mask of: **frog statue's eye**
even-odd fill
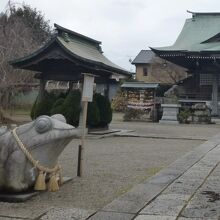
[[[47,116],[40,116],[40,117],[36,119],[35,126],[35,130],[39,133],[43,133],[51,129],[52,127],[52,123],[51,119]]]

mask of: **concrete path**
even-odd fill
[[[150,179],[135,186],[130,191],[113,201],[90,217],[87,219],[92,220],[107,220],[111,219],[118,220],[173,220],[177,219],[182,220],[192,219],[196,220],[203,219],[216,220],[220,219],[220,138],[220,134],[218,134],[186,155],[176,161],[168,167],[162,170]]]

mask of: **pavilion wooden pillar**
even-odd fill
[[[37,102],[41,102],[43,99],[45,95],[46,80],[41,79],[40,82],[39,94],[38,97]]]
[[[69,89],[67,90],[72,91],[73,89],[73,85],[74,85],[73,81],[69,81]]]
[[[218,116],[218,84],[219,78],[218,74],[213,74],[212,89],[212,115],[214,116]]]
[[[106,88],[104,92],[106,94],[104,94],[106,98],[109,98],[107,99],[111,101],[110,98],[110,93],[109,95],[110,91],[110,87],[108,79],[106,81]]]

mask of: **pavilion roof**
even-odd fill
[[[121,86],[121,88],[125,88],[136,89],[157,89],[159,85],[159,83],[155,83],[139,82],[124,82]]]
[[[129,72],[115,64],[103,55],[103,52],[101,46],[101,42],[77,33],[72,31],[70,31],[56,24],[55,23],[55,27],[56,27],[58,31],[62,32],[62,34],[59,34],[57,38],[62,45],[71,53],[81,58],[90,62],[94,62],[98,64],[102,64],[104,66],[111,68],[115,68],[116,71],[128,73]]]
[[[91,71],[91,73],[95,73],[102,72],[110,74],[117,74],[126,76],[130,76],[132,74],[130,72],[113,63],[107,58],[103,54],[101,46],[101,42],[80,34],[62,27],[54,23],[54,25],[58,33],[48,42],[41,48],[25,57],[10,61],[10,64],[14,67],[23,69],[27,69],[35,71],[42,72],[42,73],[53,64],[58,66],[60,72],[63,72],[60,68],[60,64],[65,59],[68,64],[70,68],[75,67],[81,71]],[[61,62],[54,62],[55,60]],[[53,69],[56,70],[56,68]],[[62,70],[65,71],[65,69]]]
[[[172,46],[153,48],[152,49],[155,53],[172,52],[209,52],[220,51],[220,13],[209,13],[193,12],[187,11],[192,14],[192,18],[186,19],[186,20],[181,32],[178,37],[176,41]]]

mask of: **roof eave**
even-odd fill
[[[24,64],[28,62],[32,59],[39,55],[43,52],[50,46],[54,43],[56,42],[66,53],[78,60],[82,60],[84,62],[92,64],[97,66],[96,70],[101,71],[112,73],[118,73],[122,75],[129,76],[133,75],[129,72],[125,70],[115,68],[102,63],[87,59],[83,57],[77,55],[71,51],[66,48],[59,40],[56,36],[49,41],[42,47],[31,54],[27,56],[9,61],[9,64],[13,66],[15,68],[21,68],[25,65]],[[92,68],[91,66],[90,68]]]
[[[133,88],[139,89],[146,88],[144,89],[148,88],[151,89],[155,89],[159,87],[159,83],[154,83],[138,82],[124,82],[121,86],[121,88]]]
[[[19,58],[8,61],[8,63],[14,67],[17,67],[23,63],[35,57],[44,51],[56,41],[56,35],[50,39],[46,44],[34,52],[26,56]]]

